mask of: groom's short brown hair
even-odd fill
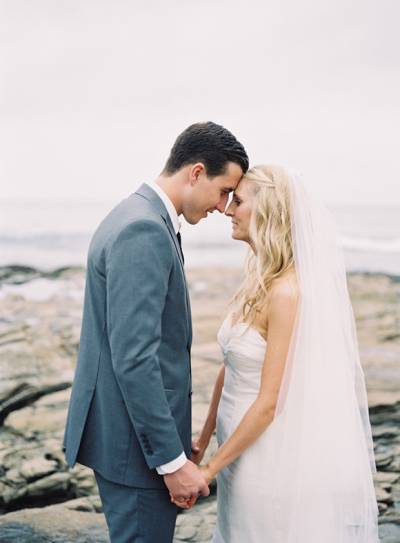
[[[184,130],[177,138],[171,150],[170,155],[164,168],[163,173],[167,175],[171,175],[185,166],[199,162],[204,164],[208,176],[213,177],[224,174],[228,162],[233,162],[239,165],[245,174],[249,166],[249,162],[247,154],[243,146],[235,137],[232,133],[222,126],[211,122],[193,124]]]

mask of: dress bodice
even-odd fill
[[[240,423],[247,411],[257,398],[259,393],[262,367],[263,367],[266,349],[266,342],[257,329],[242,322],[231,324],[232,320],[229,314],[218,331],[218,339],[224,358],[225,371],[224,382],[218,409],[216,424],[217,441],[219,446],[228,440]],[[263,449],[259,452],[261,440],[259,439],[237,459],[222,470],[218,475],[218,522],[212,543],[236,543],[265,541],[263,538],[254,538],[249,532],[259,531],[257,525],[249,531],[248,522],[245,530],[237,527],[237,520],[242,521],[242,512],[247,505],[253,503],[253,496],[260,496],[260,490],[257,482],[261,474],[257,472],[262,461]],[[238,496],[241,503],[236,508],[235,501]],[[250,487],[251,497],[246,488]],[[251,458],[248,463],[247,457]]]
[[[223,323],[218,333],[218,341],[223,352],[225,369],[224,394],[233,395],[237,398],[243,398],[247,396],[253,396],[259,392],[261,372],[264,361],[266,348],[266,341],[256,329],[243,322],[238,322],[231,326],[231,318],[229,315]]]

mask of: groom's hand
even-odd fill
[[[190,502],[192,498],[196,498],[201,495],[204,496],[208,496],[210,492],[208,485],[204,476],[200,470],[192,461],[188,460],[180,469],[173,473],[164,475],[164,481],[170,493],[173,497],[175,503],[184,505],[185,503]]]
[[[171,493],[170,496],[171,502],[182,509],[188,509],[192,508],[195,504],[197,500],[197,498],[193,496],[188,500],[184,501],[175,499]]]

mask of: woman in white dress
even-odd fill
[[[307,194],[300,180],[281,167],[259,166],[248,171],[240,183],[226,212],[232,220],[232,238],[248,242],[250,249],[244,282],[234,297],[232,311],[225,320],[217,336],[225,359],[218,376],[207,419],[194,449],[193,460],[200,463],[216,426],[219,449],[202,469],[208,480],[217,477],[218,515],[213,543],[375,543],[379,541],[377,527],[377,507],[373,484],[374,459],[363,372],[359,361],[353,316],[348,294],[343,260],[327,210]]]

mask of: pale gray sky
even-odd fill
[[[176,135],[193,121],[212,120],[225,125],[245,144],[251,163],[278,162],[300,171],[314,189],[329,203],[400,203],[399,127],[400,123],[400,0],[284,0],[268,1],[118,0],[0,0],[0,149],[1,198],[121,199],[145,180],[150,180],[159,174]]]

